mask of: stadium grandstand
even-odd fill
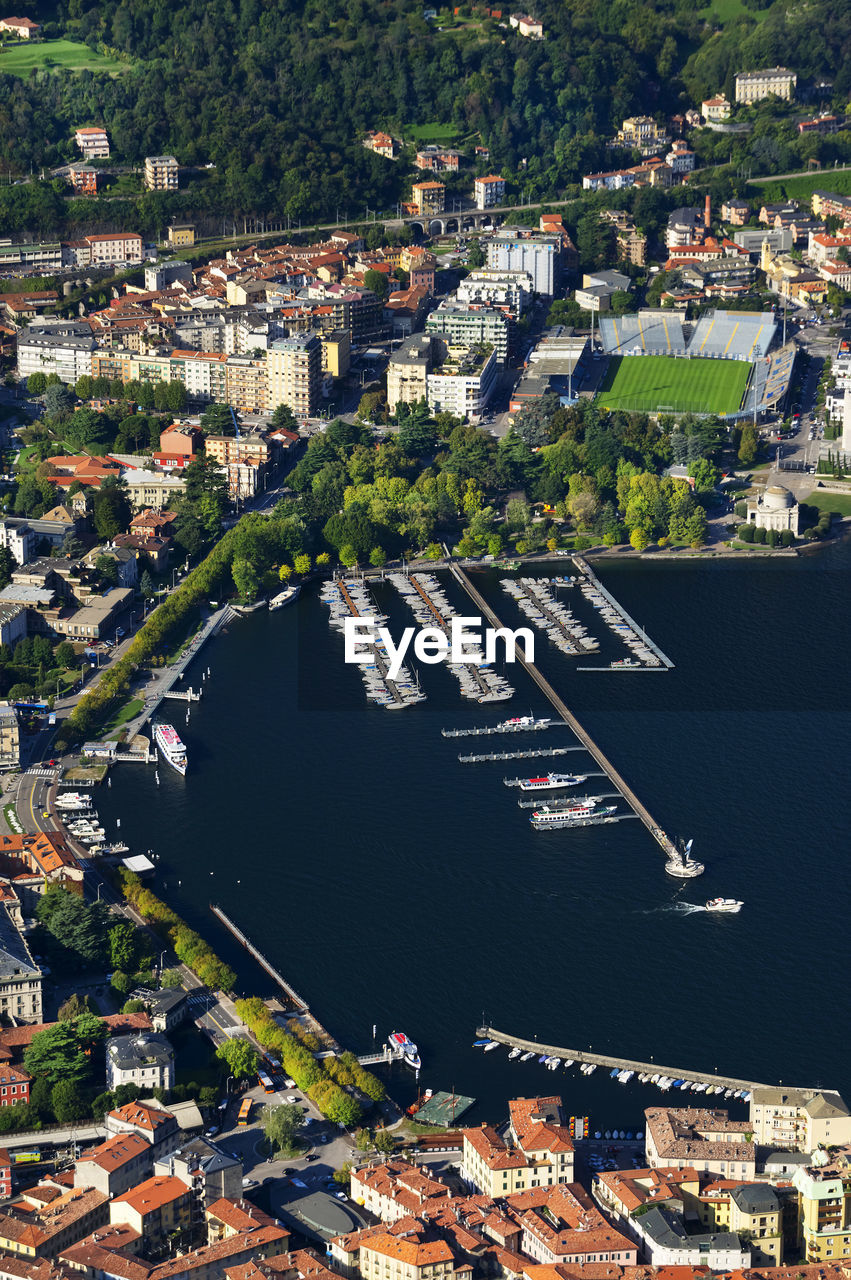
[[[752,414],[755,410],[760,413],[778,408],[787,394],[789,388],[796,351],[794,343],[788,343],[763,360],[755,363],[742,405],[742,414]]]
[[[606,354],[611,356],[651,354],[681,356],[686,354],[686,341],[684,336],[682,319],[679,313],[666,310],[642,309],[638,313],[620,316],[601,316],[599,323],[600,338]]]
[[[706,314],[699,319],[688,344],[687,353],[689,357],[737,359],[751,362],[767,355],[777,327],[772,312],[732,312],[716,310]]]

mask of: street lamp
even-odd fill
[[[228,1075],[226,1083],[226,1093],[229,1093],[230,1086],[230,1082],[234,1079],[234,1075]]]
[[[97,891],[96,902],[99,902],[102,888],[103,887],[102,882],[99,882],[97,886]]]
[[[163,958],[167,951],[163,950],[160,954],[159,965],[160,974],[162,973],[163,967]]]

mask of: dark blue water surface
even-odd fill
[[[677,665],[668,673],[584,673],[538,636],[536,661],[668,833],[692,838],[707,874],[692,883],[669,879],[660,849],[639,822],[536,834],[502,777],[538,772],[538,763],[461,765],[458,752],[571,742],[567,729],[521,738],[443,739],[440,727],[486,724],[548,704],[519,666],[510,671],[518,696],[510,703],[481,707],[460,700],[456,681],[441,667],[419,668],[429,702],[393,715],[366,702],[358,672],[343,663],[343,645],[313,589],[295,607],[241,619],[207,648],[187,677],[196,685],[208,664],[213,672],[187,726],[183,704],[170,704],[191,756],[188,776],[125,765],[99,797],[99,809],[139,853],[151,848],[159,855],[155,887],[237,967],[243,992],[271,993],[270,981],[208,912],[217,901],[286,976],[340,1042],[361,1052],[398,1027],[419,1043],[424,1063],[421,1084],[460,1091],[480,1099],[474,1118],[501,1118],[510,1095],[557,1091],[596,1125],[632,1125],[659,1096],[655,1088],[509,1062],[503,1050],[484,1055],[471,1047],[480,1018],[519,1037],[766,1081],[831,1086],[851,1094],[851,1072],[841,1033],[850,1013],[845,948],[848,920],[847,821],[851,705],[851,545],[794,560],[604,564],[599,571],[607,586]],[[522,622],[494,572],[473,575],[506,624]],[[395,633],[413,620],[395,591],[387,584],[375,590]],[[745,900],[739,916],[719,917],[685,909],[717,894]],[[416,1093],[411,1072],[395,1067],[390,1091],[404,1104]],[[601,637],[603,626],[575,591],[565,598]],[[453,581],[446,588],[461,612],[475,612]],[[586,759],[577,752],[552,764],[566,770]],[[626,653],[606,638],[604,660]]]

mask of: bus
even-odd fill
[[[258,1073],[258,1082],[266,1094],[271,1094],[275,1092],[273,1082],[269,1075],[261,1069]]]
[[[244,1098],[240,1106],[237,1122],[238,1126],[243,1127],[247,1126],[252,1107],[252,1102],[251,1098]]]

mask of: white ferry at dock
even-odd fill
[[[186,748],[173,726],[169,724],[155,723],[153,730],[154,740],[166,762],[181,775],[185,775],[188,767]]]

